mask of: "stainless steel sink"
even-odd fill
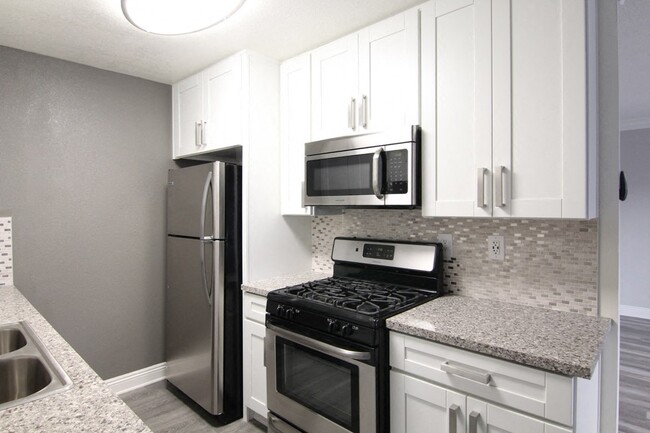
[[[27,342],[25,336],[19,329],[11,328],[5,329],[0,329],[0,356],[5,354],[19,349],[25,346]]]
[[[30,326],[25,322],[0,325],[0,410],[45,397],[63,391],[72,387],[72,382],[46,348]]]

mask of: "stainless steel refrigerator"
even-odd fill
[[[242,416],[241,297],[241,167],[233,164],[215,162],[184,168],[169,170],[167,192],[167,281],[165,311],[165,325],[167,380],[210,413],[218,416],[219,421],[229,422]]]

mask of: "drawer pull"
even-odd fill
[[[478,420],[480,416],[479,412],[473,411],[472,411],[469,416],[469,433],[478,433]]]
[[[457,404],[452,404],[449,408],[449,433],[458,433],[457,430],[457,418],[460,408]]]
[[[491,379],[491,375],[487,372],[481,370],[463,366],[456,365],[452,365],[449,361],[446,361],[441,364],[441,370],[449,374],[455,375],[487,385],[489,385]]]

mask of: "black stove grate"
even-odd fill
[[[313,301],[356,312],[366,315],[378,315],[408,306],[430,296],[430,294],[416,289],[389,284],[344,278],[331,277],[326,279],[309,282],[282,290],[284,294],[293,296],[297,298]]]

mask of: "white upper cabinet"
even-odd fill
[[[595,135],[588,132],[594,125],[588,124],[594,106],[588,86],[592,85],[590,62],[591,43],[586,2],[575,0],[552,0],[537,2],[522,0],[435,0],[422,6],[422,72],[423,182],[423,216],[473,216],[571,218],[592,218],[596,214]]]
[[[356,120],[355,115],[357,103],[358,77],[358,34],[353,34],[312,51],[311,56],[312,88],[312,138],[316,140],[336,136],[349,135],[355,132],[356,126]]]
[[[172,85],[173,135],[173,159],[212,151],[242,144],[242,102],[243,98],[242,83],[242,53],[238,53],[197,74]]]
[[[203,89],[204,137],[206,150],[211,150],[234,146],[242,143],[241,117],[242,91],[242,82],[241,55],[235,55],[220,62],[204,71],[202,75],[203,83]]]
[[[281,137],[281,214],[286,215],[310,215],[309,207],[303,207],[304,163],[304,144],[311,139],[310,92],[311,74],[310,55],[307,53],[283,62],[280,68],[280,75],[281,107],[280,111],[281,121],[280,129]]]
[[[201,146],[199,142],[200,137],[199,128],[199,123],[202,118],[202,97],[201,74],[196,74],[185,79],[173,85],[173,125],[174,157],[180,154],[187,154],[194,153],[200,150]]]
[[[419,33],[419,10],[412,9],[359,31],[359,83],[357,119],[357,132],[379,131],[404,126],[419,124]]]
[[[587,81],[587,22],[585,1],[569,0],[547,0],[540,2],[521,0],[493,0],[493,102],[494,124],[493,160],[495,200],[494,216],[584,218],[589,216],[588,185],[591,180],[588,171],[588,153],[587,118],[588,114]]]
[[[490,0],[439,0],[422,5],[422,143],[423,214],[427,216],[491,216],[491,190],[489,178],[492,163],[491,136],[491,48]],[[476,205],[482,201],[484,206]]]
[[[312,77],[312,140],[363,133],[380,131],[407,124],[417,124],[419,119],[418,52],[418,34],[419,12],[417,8],[402,13],[312,51],[311,55]]]

